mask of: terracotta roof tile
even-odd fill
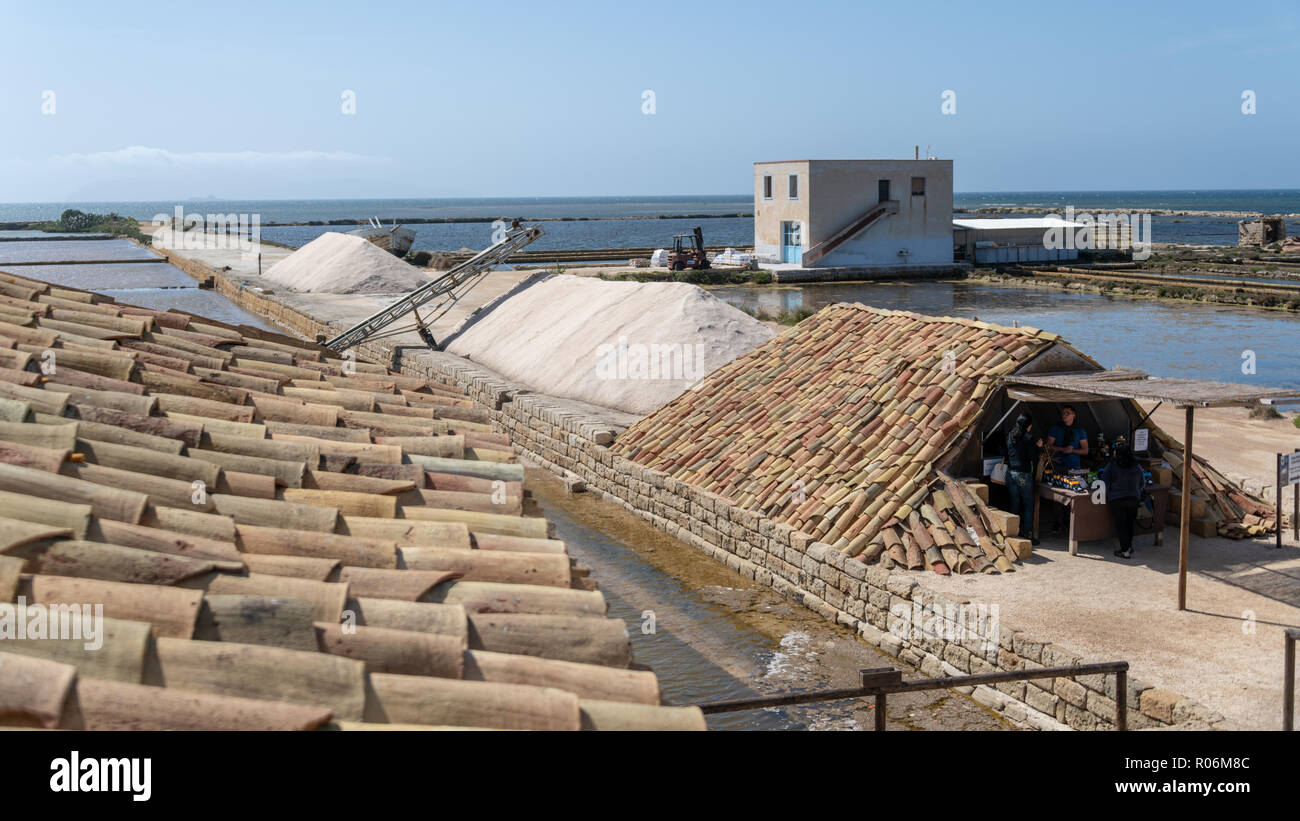
[[[653,673],[630,670],[630,646],[623,622],[605,617],[607,603],[598,591],[574,588],[572,562],[544,519],[522,516],[523,472],[487,412],[456,390],[362,362],[348,363],[310,342],[179,313],[146,309],[0,272],[0,606],[96,603],[104,605],[103,648],[90,653],[79,639],[8,641],[0,652],[0,723],[83,729],[296,729],[399,725],[580,728],[579,698],[595,699],[602,724],[703,728],[703,716],[693,708],[658,711],[659,689]],[[625,719],[607,700],[634,702],[642,708]],[[506,483],[507,504],[489,503],[498,482]],[[46,349],[54,351],[55,373],[40,370]]]
[[[620,454],[745,507],[791,525],[851,555],[889,555],[906,566],[948,569],[942,557],[910,539],[911,549],[900,538],[908,530],[892,520],[899,511],[922,504],[941,480],[935,468],[958,442],[962,430],[980,410],[1000,374],[1024,364],[1046,348],[1048,341],[1027,330],[843,304],[828,308],[712,374],[696,387],[630,428],[611,447]],[[954,524],[965,534],[967,511],[953,511]],[[793,492],[795,480],[802,480],[806,499],[801,502]],[[999,552],[1002,534],[985,532]],[[884,538],[879,550],[867,551],[880,535]],[[945,533],[939,545],[956,543]],[[979,564],[966,556],[962,568]],[[978,548],[980,563],[992,564]]]

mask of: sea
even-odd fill
[[[674,196],[291,200],[231,200],[199,198],[182,201],[117,202],[0,203],[0,223],[57,219],[66,207],[97,213],[116,213],[141,219],[174,214],[179,206],[186,214],[256,215],[264,239],[298,248],[330,230],[349,230],[349,225],[288,225],[283,223],[379,220],[386,224],[417,219],[476,220],[471,222],[413,224],[416,250],[479,249],[490,244],[493,220],[518,218],[541,220],[544,233],[531,250],[664,247],[674,235],[701,226],[707,245],[745,247],[753,242],[752,194]],[[1152,216],[1153,242],[1235,246],[1239,212],[1300,214],[1300,189],[1266,190],[964,192],[954,195],[954,212],[974,214],[1011,208],[1028,210],[1015,216],[1062,214],[1071,206],[1077,214],[1114,209],[1135,212],[1203,212],[1183,215]]]

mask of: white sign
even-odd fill
[[[1133,452],[1146,452],[1149,448],[1149,430],[1145,428],[1139,428],[1134,431],[1133,448]]]
[[[1281,463],[1279,471],[1279,485],[1284,486],[1288,486],[1300,483],[1300,452],[1281,455]]]

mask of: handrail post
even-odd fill
[[[875,696],[875,731],[882,732],[886,730],[886,694],[880,693]]]
[[[1127,731],[1127,670],[1120,670],[1115,673],[1116,679],[1116,731]]]
[[[1283,717],[1283,730],[1288,732],[1294,729],[1295,664],[1295,644],[1299,631],[1289,629],[1284,632],[1284,694]]]

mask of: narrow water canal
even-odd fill
[[[149,251],[125,239],[65,241],[38,240],[0,243],[0,268],[12,261],[36,262],[47,261],[52,264],[11,266],[10,273],[59,285],[98,292],[123,303],[156,310],[175,310],[199,315],[231,324],[245,324],[266,330],[278,330],[259,317],[241,308],[216,292],[198,288],[195,280],[170,264],[150,261],[155,256]],[[125,261],[112,264],[53,264],[57,260],[144,260],[139,262]]]
[[[589,568],[610,606],[609,616],[624,620],[631,635],[635,661],[653,668],[662,685],[665,700],[677,705],[744,697],[855,686],[859,668],[904,667],[906,679],[924,677],[882,653],[853,634],[733,571],[684,543],[665,535],[628,511],[591,493],[566,494],[560,481],[544,470],[528,469],[528,485],[573,557]],[[710,729],[745,730],[758,729],[869,730],[875,725],[871,700],[854,700],[715,715],[709,718]],[[888,729],[1008,729],[1007,723],[972,700],[949,690],[893,696],[888,701]]]

